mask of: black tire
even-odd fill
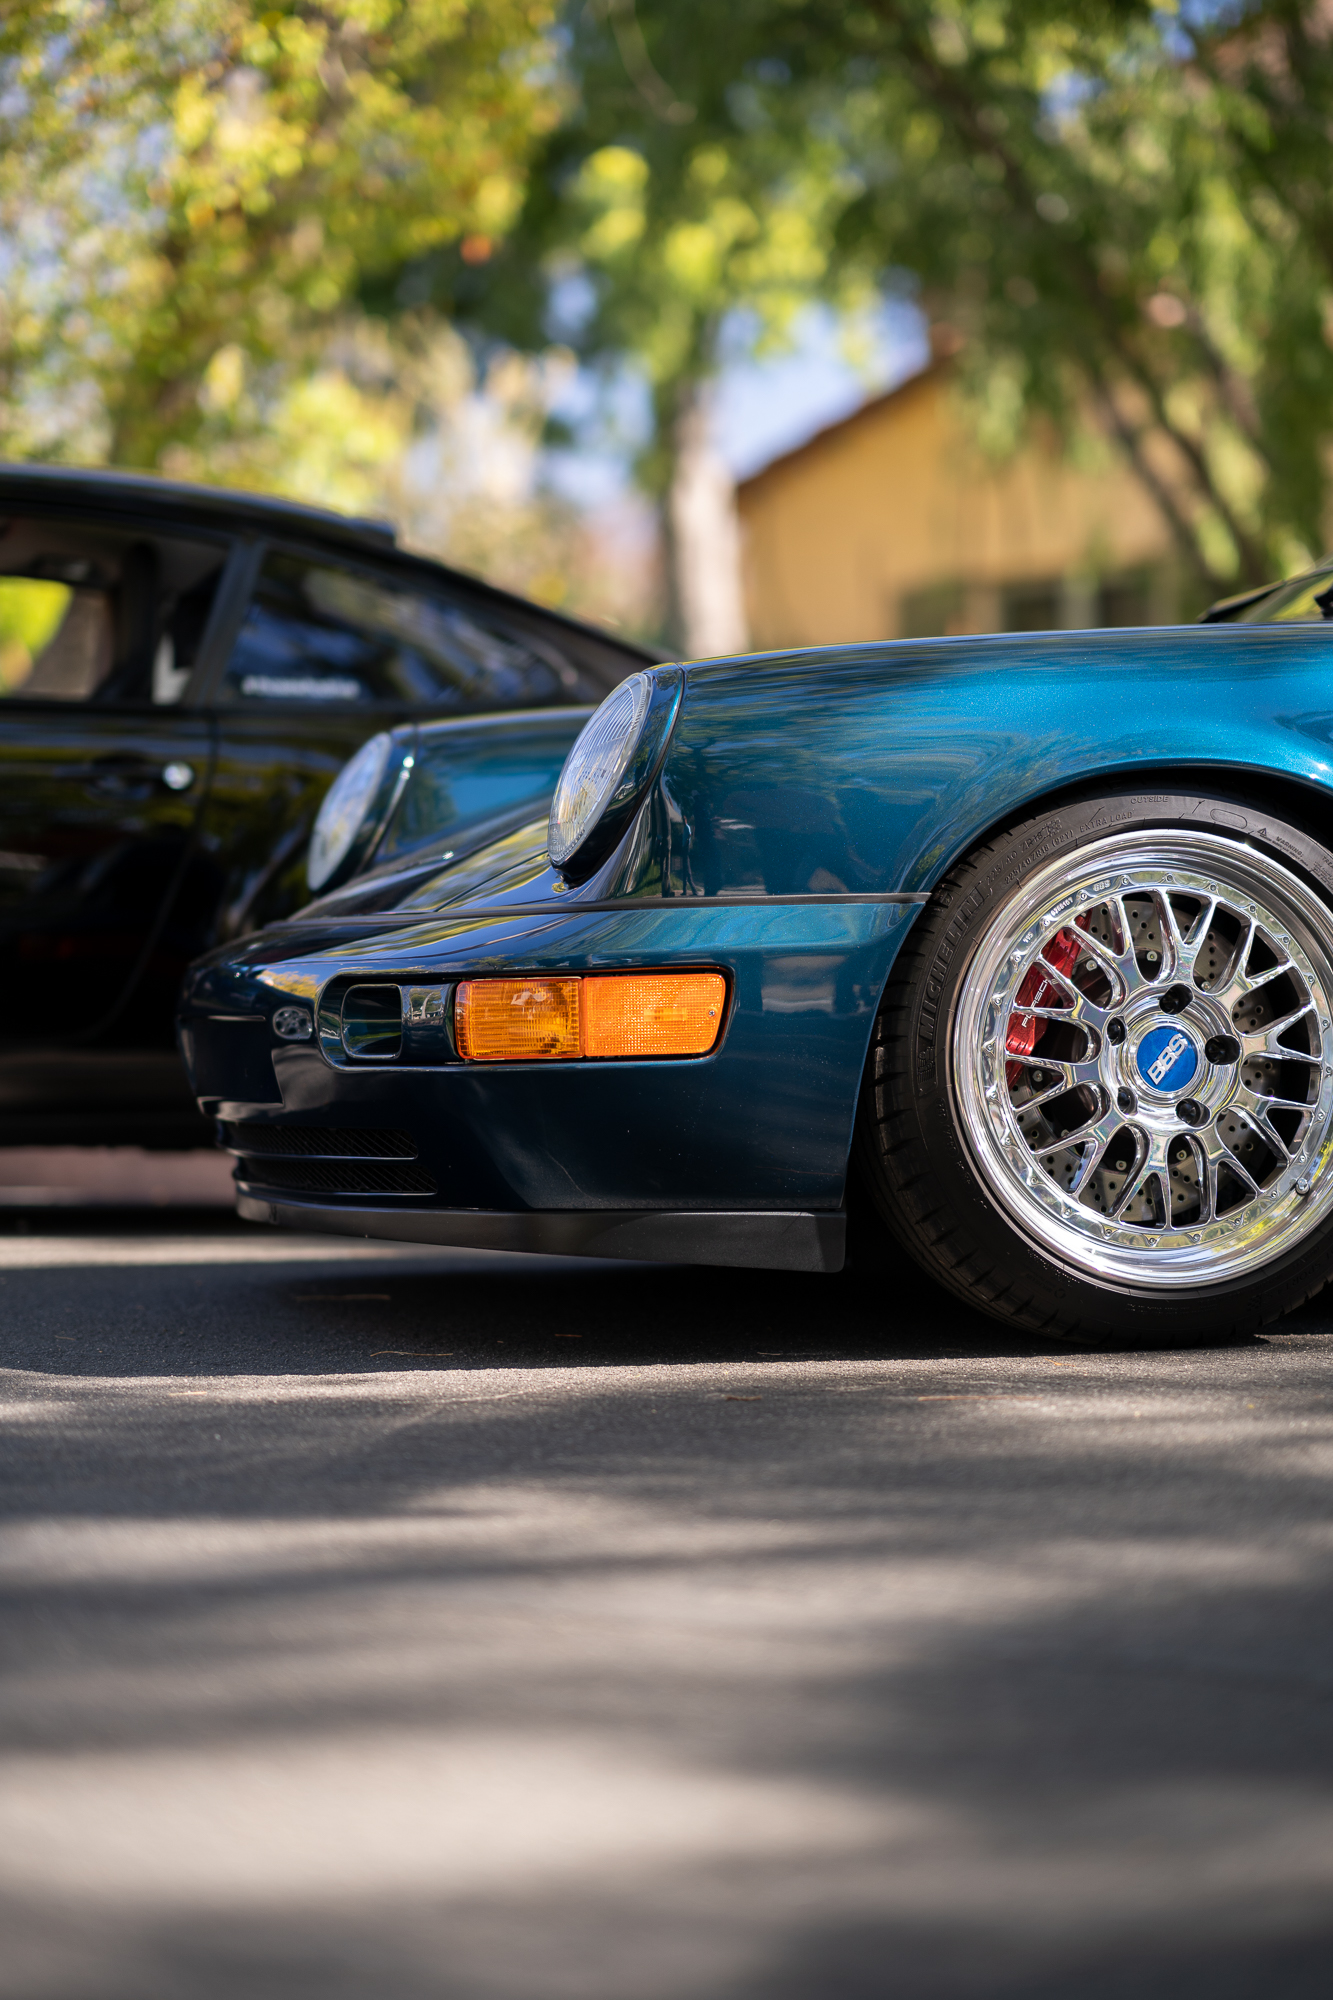
[[[1067,802],[992,836],[950,871],[914,925],[892,970],[874,1026],[857,1118],[852,1161],[856,1192],[875,1220],[942,1286],[998,1320],[1077,1345],[1151,1348],[1233,1341],[1301,1305],[1333,1277],[1333,1209],[1305,1238],[1251,1271],[1167,1291],[1092,1275],[1022,1230],[985,1181],[959,1108],[953,1045],[956,1014],[970,966],[1011,901],[1038,872],[1113,836],[1181,829],[1221,836],[1257,861],[1266,855],[1313,892],[1329,948],[1333,949],[1333,857],[1308,830],[1246,798],[1164,792],[1123,796],[1094,795]],[[1173,1196],[1164,1180],[1168,1220]]]

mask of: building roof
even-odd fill
[[[868,400],[847,416],[819,430],[801,444],[780,455],[737,484],[738,496],[757,489],[773,475],[780,474],[817,455],[833,441],[838,440],[890,408],[911,401],[927,386],[937,383],[949,371],[948,361],[932,361],[894,387]]]

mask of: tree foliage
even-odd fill
[[[1333,18],[1322,0],[1264,0],[1190,13],[1130,0],[728,0],[603,0],[572,18],[570,56],[579,96],[533,176],[522,223],[483,280],[449,256],[429,264],[437,294],[511,337],[537,338],[546,285],[580,277],[591,303],[577,338],[589,357],[634,353],[654,386],[657,427],[646,470],[659,491],[670,478],[673,411],[717,365],[719,329],[739,306],[770,339],[808,296],[854,305],[875,289],[911,287],[953,347],[981,438],[1003,451],[1040,415],[1071,437],[1092,423],[1111,435],[1155,498],[1201,593],[1302,562],[1325,541],[1333,376],[1333,181],[1326,166],[1333,119]]]
[[[289,369],[310,333],[328,327],[376,276],[461,237],[483,252],[518,212],[529,151],[558,110],[548,0],[41,0],[9,0],[0,25],[0,446],[15,455],[100,457],[150,467],[236,406],[247,372]]]
[[[1201,594],[1297,565],[1326,541],[1333,398],[1333,12],[1319,0],[798,0],[345,0],[10,0],[0,16],[0,451],[290,480],[293,467],[348,492],[408,434],[430,400],[412,389],[436,312],[532,352],[558,334],[609,371],[631,360],[651,389],[654,423],[639,469],[650,493],[670,493],[727,336],[778,343],[803,304],[817,297],[851,317],[889,290],[913,292],[950,346],[982,440],[1001,453],[1043,418],[1072,441],[1091,424],[1112,437],[1156,499]]]

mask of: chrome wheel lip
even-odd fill
[[[1042,1253],[1104,1285],[1135,1293],[1176,1292],[1243,1278],[1312,1237],[1333,1207],[1333,1045],[1329,1009],[1333,999],[1333,917],[1304,882],[1277,860],[1208,831],[1179,830],[1109,837],[1034,872],[997,910],[973,953],[953,1012],[949,1070],[955,1111],[975,1173],[993,1206]],[[1217,897],[1227,908],[1247,913],[1284,946],[1315,1007],[1319,1084],[1302,1140],[1261,1195],[1220,1217],[1184,1228],[1128,1224],[1081,1205],[1041,1169],[1018,1126],[1005,1079],[1006,1037],[1017,994],[1047,937],[1109,893],[1167,892]],[[1077,1024],[1093,1031],[1099,1081],[1121,1073],[1138,1100],[1133,1122],[1156,1133],[1181,1133],[1176,1092],[1151,1093],[1132,1059],[1149,1028],[1128,1024],[1124,1042],[1108,1048],[1104,1030],[1110,1014],[1164,1018],[1155,998],[1171,984],[1165,964],[1161,978],[1144,986],[1143,1001],[1105,1010],[1087,1009]],[[1200,1058],[1187,1095],[1201,1098],[1213,1121],[1238,1095],[1239,1064],[1229,1077],[1202,1054],[1209,1033],[1236,1033],[1229,1015],[1197,989],[1186,1025]]]

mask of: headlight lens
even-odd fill
[[[561,867],[574,855],[598,820],[618,786],[637,747],[650,704],[652,682],[647,674],[636,673],[620,685],[597,709],[577,739],[563,767],[550,810],[548,841],[549,858],[554,866]]]
[[[324,799],[316,819],[307,861],[307,879],[311,891],[319,891],[346,857],[383,780],[393,744],[389,733],[383,732],[368,740],[343,768]]]

